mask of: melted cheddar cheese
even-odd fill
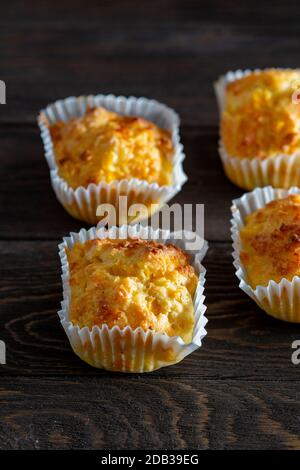
[[[116,324],[122,329],[129,325],[133,329],[140,327],[144,330],[152,330],[165,333],[170,336],[181,336],[185,342],[191,342],[194,323],[194,316],[193,297],[197,283],[197,277],[186,253],[172,244],[167,245],[160,243],[138,239],[119,240],[105,239],[94,239],[82,244],[78,242],[72,248],[67,250],[70,273],[70,287],[71,291],[70,308],[70,320],[81,327],[87,326],[91,329],[95,325],[107,324],[110,329]]]
[[[266,71],[254,72],[242,78],[229,83],[226,88],[225,101],[225,108],[221,117],[221,135],[225,148],[230,156],[242,158],[258,158],[263,159],[280,154],[285,154],[289,155],[300,150],[300,103],[300,98],[296,93],[300,88],[300,71],[294,70],[279,70],[271,69]]]
[[[256,211],[246,218],[245,225],[240,232],[242,247],[240,258],[246,270],[249,283],[254,288],[258,285],[267,286],[271,279],[278,283],[283,277],[290,281],[293,277],[300,275],[300,195],[291,195],[285,198],[272,201],[263,208]]]
[[[84,116],[66,122],[59,122],[49,127],[59,174],[73,189],[79,186],[87,187],[91,183],[97,184],[103,181],[109,183],[116,180],[136,178],[161,185],[172,185],[172,161],[174,150],[170,133],[165,130],[159,128],[153,123],[139,117],[122,116],[100,107],[88,109]]]

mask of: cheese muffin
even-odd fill
[[[221,136],[226,151],[231,157],[252,159],[256,158],[263,160],[281,154],[290,155],[300,150],[300,107],[297,100],[293,99],[294,94],[300,87],[300,71],[291,69],[283,70],[269,69],[267,70],[254,72],[228,83],[225,92],[225,106],[221,116]]]
[[[167,334],[169,336],[180,336],[186,344],[191,341],[194,324],[194,315],[193,298],[196,288],[198,279],[194,269],[190,264],[188,255],[175,245],[137,239],[94,239],[81,243],[77,242],[70,248],[66,249],[69,268],[70,300],[70,321],[81,328],[87,326],[90,330],[95,325],[101,326],[105,324],[110,328],[118,326],[122,329],[129,325],[133,330],[140,327],[145,331],[150,330]]]
[[[278,283],[284,278],[290,281],[296,276],[300,276],[300,195],[290,195],[286,198],[273,200],[264,207],[247,216],[244,227],[240,230],[241,248],[240,259],[246,270],[247,274],[247,280],[254,290],[257,286],[267,286],[271,279]]]
[[[82,117],[72,119],[67,122],[59,121],[49,127],[59,176],[65,180],[71,188],[75,189],[80,186],[87,187],[90,183],[98,184],[103,181],[109,183],[120,180],[137,178],[152,183],[156,183],[161,186],[172,184],[172,161],[174,153],[174,149],[170,133],[166,130],[161,129],[153,123],[140,117],[123,116],[100,107],[88,109]]]

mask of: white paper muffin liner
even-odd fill
[[[219,144],[219,152],[225,172],[230,180],[238,186],[244,189],[253,189],[256,187],[271,185],[276,188],[289,188],[293,186],[300,186],[300,151],[291,155],[281,154],[261,160],[260,158],[242,158],[234,157],[227,153],[221,137]],[[220,77],[214,84],[220,115],[223,112],[225,104],[225,97],[227,84],[241,78],[254,72],[260,71],[260,69],[250,70],[248,69],[244,71],[240,70],[235,71],[231,71]],[[280,71],[285,69],[276,69]]]
[[[70,214],[76,218],[87,222],[96,224],[99,220],[96,215],[96,211],[99,204],[110,203],[118,207],[119,196],[128,196],[128,205],[138,202],[148,205],[166,203],[178,193],[183,185],[187,181],[187,177],[183,170],[182,163],[185,157],[179,134],[179,117],[175,111],[165,105],[151,99],[106,95],[99,94],[79,97],[71,97],[61,100],[49,105],[39,114],[38,121],[44,146],[45,156],[49,166],[52,186],[59,201]],[[172,186],[160,186],[156,183],[152,183],[134,178],[129,180],[126,179],[110,183],[102,182],[98,184],[91,183],[86,187],[80,186],[75,189],[71,188],[64,179],[59,176],[51,137],[48,126],[59,121],[65,121],[82,116],[88,107],[102,106],[111,111],[124,115],[142,117],[153,122],[160,127],[170,131],[175,151],[173,159]]]
[[[109,229],[93,227],[89,230],[81,229],[79,233],[71,233],[59,246],[59,252],[62,268],[63,298],[61,309],[58,313],[63,327],[68,337],[73,350],[81,359],[94,367],[125,372],[149,372],[178,362],[201,346],[202,340],[206,334],[205,326],[207,322],[205,315],[204,292],[205,275],[206,271],[201,262],[207,250],[208,246],[204,239],[202,248],[197,252],[189,253],[199,279],[193,301],[194,307],[195,322],[191,344],[187,344],[178,336],[170,337],[165,334],[149,330],[145,331],[140,328],[134,330],[129,326],[124,329],[115,326],[110,329],[107,325],[95,326],[90,331],[88,327],[81,328],[70,321],[69,316],[70,289],[69,284],[69,268],[65,248],[70,248],[78,241],[83,243],[87,240],[101,238],[141,238],[166,243],[170,242],[185,250],[187,246],[186,241],[176,239],[176,233],[163,230],[156,230],[138,224],[129,226],[113,227]],[[182,232],[184,237],[192,232]]]
[[[247,281],[247,272],[240,260],[241,246],[240,231],[244,224],[246,216],[263,207],[272,200],[284,198],[290,194],[300,194],[300,189],[295,187],[288,189],[275,189],[270,186],[262,188],[257,188],[253,191],[245,194],[240,198],[233,201],[232,209],[231,230],[233,245],[233,251],[234,265],[236,269],[236,275],[240,281],[239,287],[255,301],[261,308],[274,317],[281,320],[298,323],[300,322],[300,279],[297,275],[290,281],[284,278],[278,283],[271,279],[268,286],[257,286],[254,290]]]

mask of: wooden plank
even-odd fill
[[[177,2],[166,0],[137,4],[129,1],[100,2],[94,2],[87,8],[83,1],[73,2],[71,9],[67,2],[61,2],[54,8],[52,3],[25,6],[20,2],[13,2],[2,6],[0,23],[1,63],[1,79],[7,82],[7,106],[0,108],[0,122],[34,122],[38,110],[54,100],[72,95],[95,93],[110,93],[152,97],[167,103],[177,109],[186,125],[216,125],[218,117],[212,83],[220,74],[232,69],[278,66],[299,67],[298,51],[299,37],[298,19],[300,11],[299,3],[294,2],[288,8],[277,2],[265,2],[259,5],[248,2],[238,5],[224,1],[207,1],[203,2],[187,1]]]
[[[54,379],[40,378],[2,378],[0,388],[0,449],[29,449],[169,449],[298,449],[300,444],[299,427],[299,383],[271,381],[265,382],[202,380],[184,376],[175,381],[171,378],[165,378],[159,381],[145,377],[120,375],[115,377]]]
[[[1,190],[0,195],[0,238],[17,239],[29,238],[36,239],[58,239],[72,231],[78,231],[85,224],[70,217],[56,199],[49,180],[49,170],[44,158],[42,145],[37,127],[4,126],[0,130],[0,158],[1,162],[0,177]],[[182,128],[182,140],[185,147],[186,157],[184,167],[189,179],[181,191],[172,201],[182,204],[205,204],[205,237],[210,240],[230,240],[230,234],[229,225],[231,200],[241,195],[242,191],[229,182],[224,174],[217,151],[217,133],[215,128]]]
[[[202,347],[179,364],[153,373],[150,377],[197,377],[213,379],[286,380],[299,380],[299,368],[291,363],[291,343],[300,337],[300,325],[293,325],[277,321],[264,314],[239,288],[232,264],[230,244],[215,243],[210,249],[204,261],[207,272],[206,294],[207,298],[208,335],[205,339]],[[56,313],[61,299],[60,265],[57,252],[57,244],[53,241],[45,242],[19,241],[15,242],[1,241],[0,246],[2,266],[2,274],[0,282],[1,308],[0,338],[7,344],[7,364],[0,367],[1,377],[24,375],[29,376],[40,375],[61,376],[78,374],[88,376],[111,376],[110,372],[99,371],[90,367],[81,361],[72,353],[67,339],[61,327]]]

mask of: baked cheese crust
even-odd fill
[[[271,69],[264,71],[252,73],[227,85],[225,99],[225,108],[221,118],[221,135],[226,150],[229,155],[240,158],[258,158],[263,159],[280,154],[285,154],[289,155],[300,150],[300,104],[297,104],[298,97],[296,92],[300,87],[300,70],[279,70]]]
[[[161,185],[172,185],[172,161],[174,153],[174,148],[170,133],[166,130],[161,129],[151,122],[139,117],[133,117],[123,116],[100,107],[88,109],[83,117],[64,122],[59,122],[49,127],[54,149],[59,175],[74,189],[80,186],[87,187],[90,183],[98,184],[103,181],[110,183],[116,180],[136,178]]]
[[[81,327],[87,326],[90,330],[94,325],[101,325],[106,324],[110,329],[116,324],[122,329],[129,325],[133,329],[140,327],[145,331],[149,329],[165,333],[170,336],[181,336],[185,342],[191,342],[194,323],[194,315],[193,298],[196,288],[198,279],[194,269],[190,264],[188,255],[179,248],[172,244],[165,244],[137,239],[120,240],[104,239],[97,239],[75,244],[71,249],[66,249],[69,264],[71,297],[70,304],[70,320]]]
[[[267,286],[271,279],[278,283],[283,277],[290,281],[293,277],[300,275],[300,195],[291,195],[285,198],[272,201],[263,208],[256,211],[247,217],[245,225],[240,231],[240,235],[242,246],[242,250],[240,256],[241,261],[246,269],[248,281],[254,289],[257,285]]]

